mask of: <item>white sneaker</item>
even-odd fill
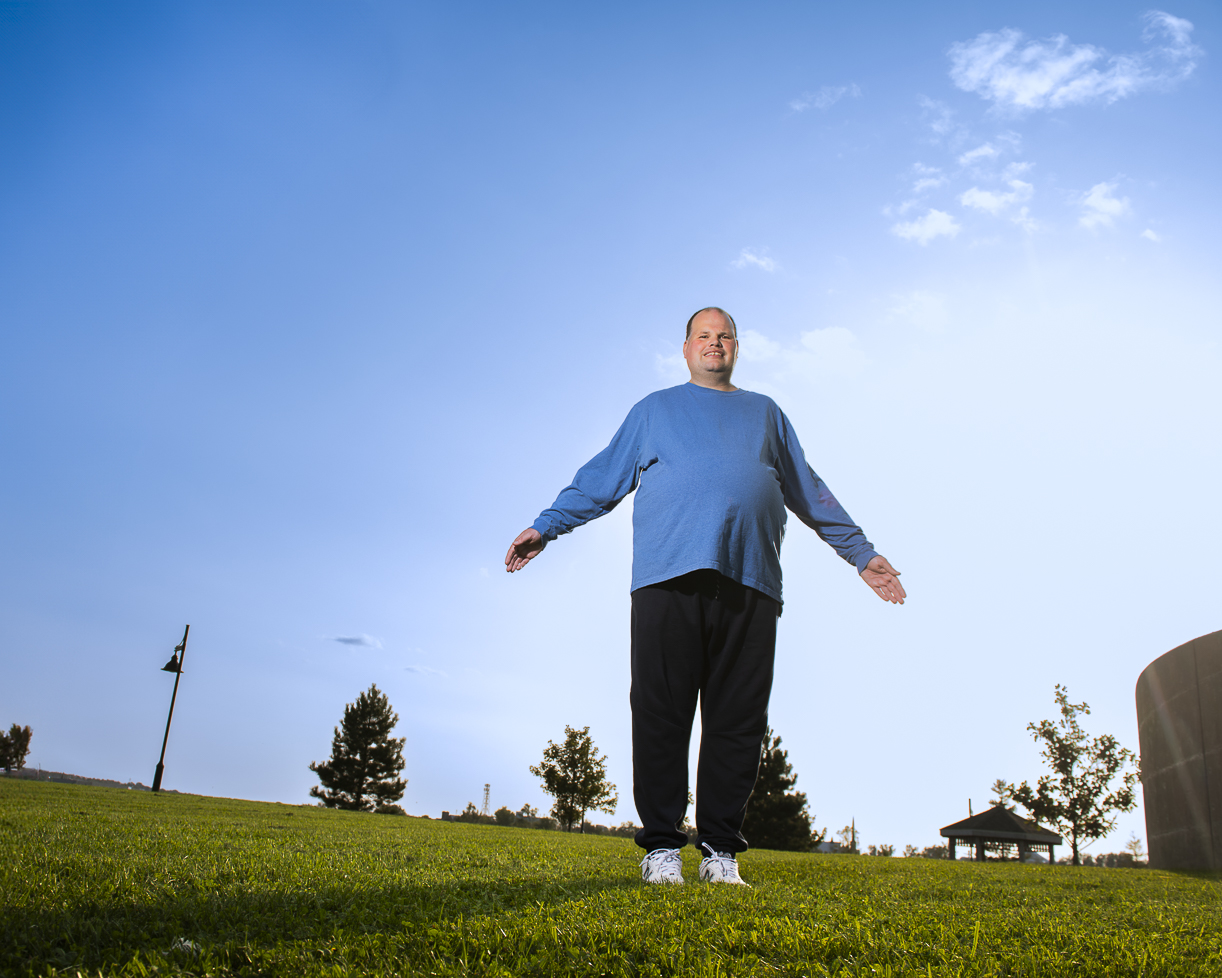
[[[702,861],[699,867],[699,879],[704,882],[737,884],[743,886],[751,886],[739,876],[737,861],[734,854],[725,852],[714,852],[706,843],[704,847],[710,853]]]
[[[681,884],[685,882],[681,872],[682,864],[680,849],[657,849],[648,853],[641,861],[642,879],[648,883],[664,883]]]

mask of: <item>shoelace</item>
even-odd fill
[[[681,872],[682,864],[682,858],[679,850],[661,850],[649,853],[644,857],[641,864],[644,869],[647,864],[658,871],[668,868]]]
[[[707,859],[716,863],[723,878],[737,881],[741,879],[738,873],[737,860],[733,853],[714,851],[707,842],[701,845],[708,853]]]

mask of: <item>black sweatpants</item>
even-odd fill
[[[696,804],[697,845],[708,844],[714,851],[737,853],[749,848],[740,830],[758,771],[772,681],[779,603],[766,595],[711,570],[700,570],[632,592],[631,669],[634,799],[643,824],[634,841],[646,850],[684,847],[687,838],[680,828],[687,807],[689,742],[696,706],[700,704],[702,728],[697,777]]]

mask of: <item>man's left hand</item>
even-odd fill
[[[902,605],[906,596],[905,590],[898,579],[900,574],[883,556],[877,555],[870,561],[860,575],[863,580],[881,599]]]

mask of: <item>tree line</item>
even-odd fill
[[[1136,756],[1110,735],[1088,737],[1078,718],[1091,712],[1087,703],[1072,703],[1064,686],[1054,688],[1061,719],[1027,724],[1050,771],[1031,786],[1026,780],[1017,785],[998,778],[990,804],[1021,805],[1035,821],[1047,823],[1069,841],[1074,866],[1083,864],[1082,847],[1110,833],[1116,825],[1115,813],[1135,808]],[[390,736],[400,718],[375,683],[346,706],[341,724],[334,730],[331,759],[308,765],[321,782],[309,791],[323,806],[388,814],[405,814],[398,804],[408,782],[400,777],[405,764],[402,754],[405,739]],[[471,801],[456,820],[500,825],[630,835],[637,829],[630,821],[613,828],[589,825],[585,817],[594,810],[614,814],[620,798],[607,776],[607,759],[595,746],[588,728],[567,726],[561,742],[549,740],[540,762],[528,768],[554,802],[547,817],[528,805],[516,812],[503,805],[494,815],[483,815]],[[827,841],[828,829],[815,829],[806,794],[795,789],[797,778],[780,736],[769,726],[762,744],[758,776],[742,830],[754,848],[811,852]],[[854,822],[840,830],[834,852],[861,853],[859,833]],[[906,857],[946,858],[947,846],[909,847],[903,851]],[[1140,842],[1130,841],[1126,857],[1115,853],[1107,865],[1135,864],[1140,858]],[[868,846],[869,855],[892,856],[895,850],[890,844]],[[691,836],[695,827],[684,823]]]
[[[334,728],[330,759],[309,764],[321,783],[309,791],[325,807],[390,814],[404,814],[398,804],[408,783],[400,776],[405,766],[402,751],[406,739],[390,736],[400,718],[376,683],[346,706],[340,725]],[[502,825],[632,836],[638,827],[629,821],[613,827],[590,825],[585,817],[594,810],[614,815],[619,800],[616,787],[607,777],[607,758],[598,751],[587,727],[577,728],[567,725],[561,742],[549,740],[539,763],[529,767],[530,772],[541,779],[541,788],[554,799],[549,816],[540,817],[534,807],[526,805],[516,813],[504,805],[491,816],[483,816],[472,801],[455,820]],[[827,829],[813,831],[805,793],[791,790],[797,779],[779,735],[768,729],[762,748],[759,775],[744,829],[757,847],[808,852],[825,840]],[[696,830],[688,822],[686,827],[693,836]]]

